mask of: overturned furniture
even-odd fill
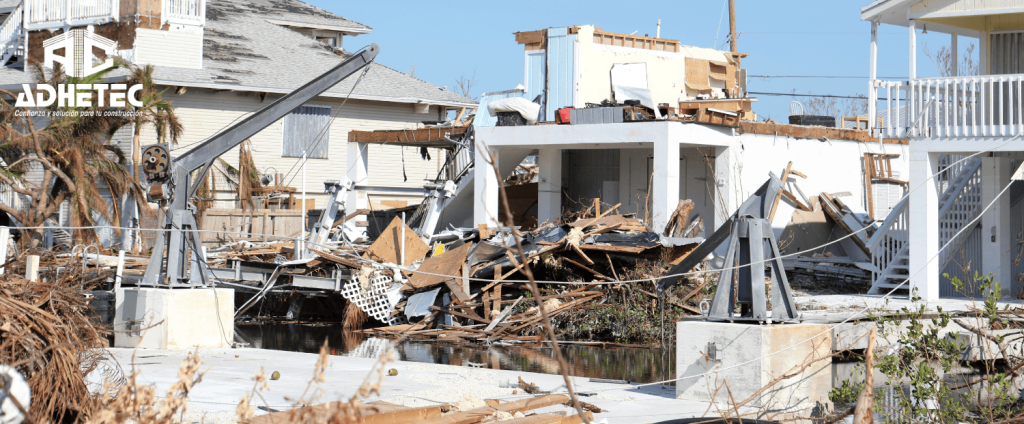
[[[716,321],[791,322],[799,319],[777,243],[769,218],[779,199],[783,183],[773,175],[713,234],[685,259],[669,271],[669,277],[662,279],[658,286],[660,293],[680,280],[680,274],[688,272],[710,255],[723,243],[728,242],[723,269],[719,278],[717,289],[707,312],[706,319]],[[768,295],[765,291],[765,265],[770,265],[770,315],[769,310]],[[737,305],[741,311],[738,315],[733,312]],[[738,284],[733,283],[738,276]]]

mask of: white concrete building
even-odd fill
[[[887,291],[909,278],[910,286],[926,300],[975,294],[958,292],[943,274],[966,276],[964,270],[993,276],[1001,285],[1004,298],[1019,298],[1022,287],[1019,280],[1024,264],[1017,260],[1024,223],[1024,212],[1019,182],[1011,182],[1011,174],[1024,157],[1024,76],[1024,1],[914,0],[878,0],[861,9],[861,19],[871,22],[870,85],[870,121],[877,135],[910,140],[910,199],[899,205],[877,234],[874,263],[878,269],[875,278],[875,288]],[[959,58],[958,37],[978,40],[980,62],[978,75],[964,75],[954,59],[944,78],[918,78],[916,34],[923,32],[950,34],[953,58]],[[909,81],[886,81],[877,79],[877,33],[881,24],[904,27],[909,33]]]
[[[484,117],[477,120],[473,215],[472,224],[493,224],[498,210],[497,178],[486,164],[486,146],[498,159],[501,175],[507,175],[528,155],[537,155],[540,175],[537,208],[539,222],[556,219],[579,202],[599,197],[607,205],[621,204],[619,212],[649,216],[652,228],[661,231],[682,198],[695,201],[695,215],[702,218],[708,236],[773,174],[781,177],[789,162],[807,178],[791,177],[788,186],[791,192],[802,192],[803,203],[823,192],[841,195],[844,203],[867,211],[870,207],[876,219],[882,220],[903,194],[903,188],[888,190],[892,183],[865,179],[865,154],[890,154],[895,180],[909,173],[909,153],[905,142],[890,140],[881,143],[863,131],[803,127],[746,121],[735,127],[668,121],[560,125],[494,126]],[[568,105],[580,107],[614,97],[615,66],[645,64],[646,73],[633,74],[632,79],[644,81],[656,103],[677,106],[700,95],[716,98],[736,97],[744,87],[738,75],[744,74],[730,53],[684,46],[673,40],[639,38],[630,42],[630,36],[604,32],[590,25],[515,34],[518,42],[526,46],[524,93],[511,93],[531,100],[540,95],[552,122],[555,108]],[[773,222],[777,237],[789,223],[796,203],[785,198]],[[844,250],[855,256],[859,249],[849,241]],[[492,96],[484,95],[479,108],[483,111]],[[875,194],[869,203],[868,192]]]

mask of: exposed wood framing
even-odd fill
[[[795,138],[814,139],[820,139],[824,137],[829,139],[870,143],[879,143],[878,139],[871,136],[869,132],[834,128],[800,126],[783,124],[744,121],[740,123],[739,132],[766,135],[775,135]],[[900,139],[883,139],[883,144],[909,145],[908,140]]]
[[[466,130],[466,126],[458,127],[436,127],[411,130],[391,130],[363,131],[353,130],[349,132],[348,141],[353,142],[424,147],[453,147],[453,144],[445,140],[445,137],[454,137],[463,134]]]

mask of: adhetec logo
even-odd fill
[[[73,29],[44,41],[44,57],[43,66],[52,69],[57,62],[65,69],[68,75],[78,78],[83,78],[111,68],[114,61],[109,57],[114,54],[116,42],[95,34],[90,26],[88,29]],[[136,93],[143,87],[137,84],[129,87],[125,84],[59,84],[55,86],[47,84],[36,84],[37,93],[33,99],[31,84],[23,84],[23,92],[18,95],[15,107],[48,107],[56,103],[59,107],[92,107],[94,93],[97,106],[124,107],[126,102],[136,107],[142,107],[142,102],[136,99]],[[91,60],[94,47],[102,50],[108,58],[97,66],[92,66]],[[64,56],[57,55],[56,50],[64,50]]]

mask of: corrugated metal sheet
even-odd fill
[[[476,117],[474,119],[474,126],[479,127],[486,127],[495,126],[497,122],[497,117],[490,116],[487,108],[489,103],[500,99],[520,97],[526,97],[526,92],[523,90],[507,90],[499,92],[483,94],[480,99]]]
[[[302,106],[285,117],[282,155],[286,157],[302,157],[304,149],[308,158],[315,159],[328,159],[329,137],[329,131],[324,131],[330,121],[331,108],[323,106]]]
[[[577,39],[577,34],[569,35],[567,28],[552,28],[548,29],[547,69],[548,77],[546,107],[546,121],[555,121],[555,111],[559,108],[573,105],[575,86],[574,82],[575,66],[575,43]]]
[[[940,275],[940,298],[980,297],[984,294],[976,291],[976,285],[973,280],[973,275],[977,272],[984,276],[984,271],[981,267],[982,263],[982,232],[979,224],[976,224],[975,228],[971,229],[960,248],[951,255],[951,260],[941,271],[942,275],[948,274],[950,278]],[[950,281],[952,277],[958,278],[965,283],[965,293],[957,292]]]
[[[543,95],[545,85],[546,73],[546,55],[545,50],[526,51],[526,71],[525,76],[526,98],[532,101],[539,95]]]
[[[610,202],[618,198],[618,182],[620,178],[620,149],[589,149],[583,150],[571,149],[562,151],[562,186],[571,210],[579,210],[581,206],[590,206],[589,201],[594,198],[600,198],[606,201]]]

